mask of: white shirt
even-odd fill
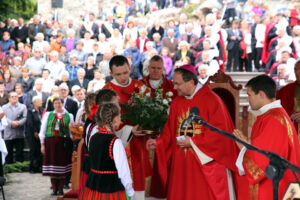
[[[41,143],[44,143],[45,138],[47,129],[48,119],[50,112],[46,112],[43,117],[41,125],[41,130],[40,128],[39,136]],[[73,114],[69,113],[70,117],[70,123],[74,122]],[[66,112],[64,108],[64,111],[61,113],[57,113],[55,110],[54,113],[55,113],[60,117]],[[69,133],[70,137],[72,137],[70,130]]]
[[[51,94],[52,87],[53,88],[55,85],[55,81],[53,79],[47,78],[49,79],[41,79],[43,80],[43,84],[42,91],[47,93]]]
[[[115,165],[117,169],[118,173],[118,177],[119,177],[125,189],[127,194],[129,197],[133,197],[134,193],[134,191],[132,187],[132,182],[131,175],[130,171],[126,154],[125,150],[120,139],[116,139],[113,146],[113,154]]]
[[[265,113],[271,109],[277,108],[281,108],[282,107],[280,101],[281,100],[277,100],[262,107],[258,110],[254,110],[250,109],[248,110],[256,117]],[[240,152],[238,156],[238,158],[236,162],[236,165],[239,171],[240,176],[241,175],[245,175],[245,173],[244,168],[242,163],[243,163],[244,156],[247,149],[244,147],[243,147]]]
[[[264,42],[263,44],[265,37],[266,25],[262,24],[257,24],[256,26],[255,33],[255,37],[257,41],[256,44],[256,48],[263,48]]]
[[[65,69],[65,64],[63,62],[59,61],[58,60],[55,64],[53,61],[51,61],[45,65],[45,69],[48,69],[50,72],[50,78],[55,79],[55,78],[60,80],[61,74]]]

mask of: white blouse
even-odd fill
[[[46,112],[43,117],[41,125],[41,128],[39,134],[40,142],[43,143],[44,143],[45,138],[46,134],[47,127],[48,121],[48,119],[50,112]],[[57,113],[55,110],[54,113],[55,113],[60,117],[64,114],[65,114],[66,111],[65,110],[61,113]],[[69,113],[70,117],[70,123],[74,122],[73,114]],[[69,130],[69,134],[72,139],[72,137],[71,132]]]

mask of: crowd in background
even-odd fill
[[[168,78],[172,79],[174,69],[181,65],[188,64],[194,65],[201,83],[205,83],[208,77],[214,74],[220,69],[227,72],[234,71],[259,71],[267,73],[275,79],[281,87],[291,80],[295,80],[294,65],[300,54],[300,4],[296,2],[290,2],[280,1],[277,8],[272,10],[259,0],[249,1],[242,0],[234,1],[230,0],[222,2],[224,10],[212,9],[211,13],[200,17],[189,17],[183,12],[177,17],[162,20],[158,18],[153,17],[152,13],[168,6],[179,6],[189,2],[174,1],[170,2],[163,1],[151,2],[145,5],[140,2],[122,1],[115,2],[111,10],[106,10],[102,13],[85,13],[78,19],[71,16],[64,21],[56,16],[49,19],[41,14],[35,15],[30,21],[26,22],[21,18],[17,19],[6,19],[4,23],[0,21],[0,105],[6,116],[8,125],[4,131],[4,136],[9,154],[6,159],[7,164],[14,162],[12,155],[13,148],[16,147],[16,161],[23,161],[24,137],[27,136],[29,144],[38,150],[30,155],[35,158],[31,171],[38,171],[41,164],[41,158],[38,135],[41,117],[46,110],[54,110],[51,102],[55,96],[63,97],[66,110],[74,116],[79,117],[78,110],[82,109],[87,92],[94,92],[102,88],[106,83],[112,79],[109,68],[109,60],[116,55],[125,55],[130,63],[130,77],[134,79],[140,79],[148,74],[147,68],[150,58],[155,55],[161,55],[164,61],[165,73]]]

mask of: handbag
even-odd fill
[[[69,128],[71,132],[72,136],[75,140],[80,140],[83,136],[84,127],[80,124],[80,121],[84,113],[85,115],[85,112],[84,112],[83,111],[78,119],[77,125],[78,126],[74,127],[70,124],[69,123]]]

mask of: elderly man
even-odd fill
[[[61,76],[62,71],[66,70],[65,69],[65,64],[57,59],[59,54],[57,51],[53,50],[50,54],[51,60],[50,62],[46,64],[45,69],[48,69],[50,72],[50,78],[55,80],[56,83],[58,81],[60,76]]]
[[[198,36],[192,32],[193,30],[193,24],[191,23],[187,23],[185,27],[186,31],[180,35],[180,41],[187,41],[190,45],[190,50],[194,55],[195,56],[196,56],[197,50],[198,40],[199,42]]]
[[[39,32],[44,34],[45,36],[46,34],[46,27],[42,24],[40,22],[41,20],[39,15],[35,15],[33,19],[33,23],[30,24],[28,28],[28,35],[30,39],[30,43],[32,44],[35,39],[36,41],[36,36]]]
[[[170,28],[167,33],[167,37],[164,37],[162,40],[162,48],[167,47],[169,49],[170,57],[173,59],[175,56],[177,50],[178,44],[179,43],[177,38],[174,37],[174,29]]]
[[[41,78],[39,78],[35,80],[34,89],[28,92],[27,94],[26,103],[26,107],[30,110],[34,109],[33,108],[32,100],[34,96],[40,96],[42,98],[43,106],[41,107],[45,108],[45,106],[47,99],[49,95],[45,92],[42,91],[43,87],[43,82],[45,81]]]
[[[68,97],[69,93],[69,89],[66,83],[63,83],[59,85],[59,96],[64,99],[64,108],[70,113],[74,116],[76,116],[77,110],[78,110],[78,106],[76,102],[70,98]],[[51,111],[54,110],[53,103],[50,101],[47,108],[47,111]]]
[[[24,66],[27,67],[28,67],[30,75],[32,75],[34,77],[40,77],[43,69],[46,63],[46,62],[41,56],[42,50],[39,48],[35,48],[33,51],[33,57],[30,58],[26,61]]]
[[[74,79],[72,80],[70,86],[71,84],[71,88],[75,85],[77,85],[86,89],[87,89],[89,81],[89,80],[84,78],[86,73],[84,69],[82,68],[81,68],[77,70],[77,79]]]
[[[16,150],[16,158],[15,160],[19,162],[23,162],[23,157],[24,139],[25,135],[24,134],[24,125],[26,121],[27,115],[27,110],[25,105],[18,102],[18,96],[16,92],[10,92],[9,95],[9,103],[5,104],[2,108],[5,113],[8,125],[5,129],[4,132],[4,138],[8,152],[8,154],[6,158],[6,164],[10,164],[14,162],[13,153],[13,148],[17,149]]]

